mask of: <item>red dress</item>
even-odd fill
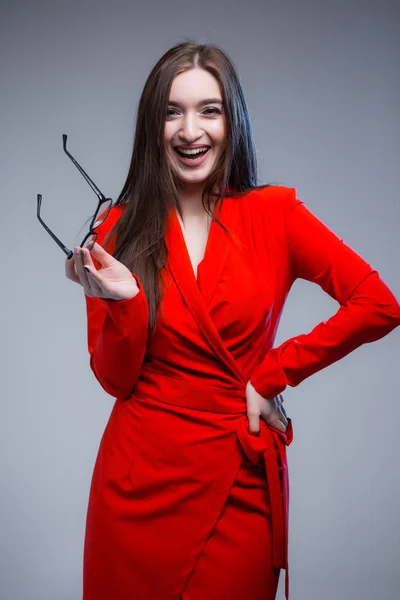
[[[259,394],[270,399],[364,344],[381,338],[400,324],[400,305],[375,270],[305,207],[293,188],[273,186],[251,192],[239,198],[226,197],[216,214],[236,237],[232,237],[213,221],[204,255],[195,278],[179,221],[171,208],[165,233],[169,256],[165,274],[166,288],[154,334],[148,330],[148,305],[142,286],[136,298],[118,301],[87,297],[88,341],[91,368],[104,390],[116,399],[99,447],[90,491],[84,552],[84,600],[274,600],[281,567],[287,570],[288,479],[285,448],[292,440],[291,421],[284,435],[261,419],[259,437],[248,433],[245,387],[249,378]],[[335,314],[308,333],[294,337],[273,349],[277,327],[289,290],[297,277],[316,283],[340,304]],[[125,207],[114,207],[99,231],[100,244]]]

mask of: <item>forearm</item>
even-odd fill
[[[372,271],[359,284],[348,299],[331,318],[317,325],[310,333],[297,336],[286,341],[279,346],[268,351],[249,380],[255,388],[264,397],[271,398],[282,392],[287,385],[295,387],[306,378],[342,358],[363,344],[375,341],[383,337],[400,324],[400,305],[389,288],[379,277],[378,271]]]
[[[147,299],[139,283],[140,288],[139,293],[134,298],[117,301],[86,297],[88,320],[88,342],[90,357],[90,366],[95,376],[106,392],[115,397],[125,398],[129,396],[139,376],[146,350],[148,326],[148,310]]]

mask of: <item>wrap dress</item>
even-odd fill
[[[171,207],[164,232],[169,257],[163,272],[165,287],[154,332],[148,328],[148,304],[139,278],[134,273],[140,292],[132,299],[116,301],[86,296],[90,367],[102,387],[115,401],[99,447],[90,490],[84,547],[83,600],[274,600],[281,568],[286,570],[285,591],[288,598],[288,515],[289,493],[286,447],[291,443],[293,434],[291,419],[284,434],[260,419],[259,435],[248,433],[245,387],[248,380],[263,397],[271,399],[364,344],[381,338],[400,324],[400,305],[377,271],[324,224],[297,197],[295,188],[270,186],[217,202],[215,214],[234,236],[228,234],[216,221],[212,222],[203,260],[199,264],[196,280],[177,215]],[[339,303],[337,313],[311,330],[273,347],[279,321],[289,290],[298,277],[315,283]],[[113,207],[107,220],[98,228],[99,244],[123,212],[124,205]]]

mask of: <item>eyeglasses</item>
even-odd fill
[[[84,238],[79,247],[85,247],[91,250],[98,236],[95,230],[108,216],[114,201],[110,198],[106,198],[104,195],[94,183],[75,159],[69,152],[66,147],[67,135],[63,133],[62,137],[63,141],[63,148],[65,152],[72,161],[88,183],[99,199],[97,208],[91,220],[89,231]],[[53,239],[63,251],[69,259],[73,256],[73,251],[69,249],[60,241],[43,220],[40,213],[41,212],[42,196],[41,194],[37,194],[37,217],[39,221]]]

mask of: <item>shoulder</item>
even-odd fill
[[[274,222],[284,222],[286,215],[292,208],[298,204],[303,204],[302,200],[298,199],[296,188],[278,185],[267,185],[260,186],[236,197],[232,197],[232,202],[238,202],[241,215],[245,218],[249,218],[253,222],[260,219],[264,222],[266,218],[269,223]]]

